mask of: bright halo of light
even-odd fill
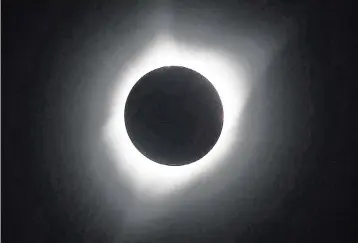
[[[127,66],[122,69],[111,98],[110,116],[103,132],[105,141],[107,143],[120,172],[129,176],[135,189],[140,190],[141,196],[145,193],[149,196],[156,198],[181,188],[201,174],[207,174],[221,162],[225,161],[225,156],[233,143],[236,135],[236,130],[239,114],[244,104],[247,94],[244,77],[242,70],[226,59],[224,54],[212,49],[202,49],[175,42],[172,38],[162,36],[148,46],[147,50],[140,54],[136,59],[129,61]],[[147,73],[162,66],[180,66],[188,68],[200,73],[208,79],[216,89],[222,102],[224,113],[224,120],[221,134],[216,144],[208,154],[196,162],[182,166],[166,166],[151,161],[138,151],[131,141],[125,128],[124,111],[127,98],[134,84]]]

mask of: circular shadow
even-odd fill
[[[125,123],[128,135],[136,148],[145,156],[151,160],[164,165],[177,166],[188,164],[197,161],[206,155],[213,147],[219,138],[223,125],[223,107],[219,96],[213,85],[203,76],[197,72],[187,68],[176,66],[160,67],[152,71],[143,76],[134,86],[130,92],[125,105]]]

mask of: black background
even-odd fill
[[[73,139],[64,132],[69,127],[81,134],[81,124],[71,125],[63,113],[66,93],[71,93],[77,86],[64,83],[52,76],[54,66],[59,72],[69,70],[69,66],[76,65],[76,60],[68,61],[72,51],[80,49],[84,44],[89,30],[83,29],[81,33],[73,34],[71,30],[72,23],[80,23],[87,12],[94,13],[93,17],[105,21],[112,11],[103,11],[110,2],[95,2],[78,3],[62,1],[49,1],[42,4],[16,1],[2,1],[2,187],[2,242],[116,242],[120,239],[121,211],[114,218],[103,212],[104,193],[99,183],[94,183],[80,166],[87,158],[82,151],[80,156],[75,144],[81,141]],[[298,109],[290,110],[290,104],[286,104],[285,115],[297,121],[291,128],[308,136],[307,142],[299,152],[285,148],[284,156],[295,157],[293,169],[297,169],[295,187],[284,196],[276,210],[259,222],[243,224],[235,194],[235,185],[225,191],[220,196],[230,198],[230,218],[203,215],[199,225],[189,216],[180,220],[179,226],[145,236],[141,241],[185,242],[190,240],[208,242],[354,242],[352,233],[357,230],[353,213],[353,201],[355,161],[351,155],[357,135],[355,111],[351,104],[356,90],[353,85],[356,78],[353,57],[354,44],[352,6],[334,0],[328,1],[302,1],[282,3],[275,1],[253,1],[249,6],[260,15],[264,15],[266,10],[283,16],[298,15],[299,36],[277,58],[272,66],[285,63],[293,49],[305,58],[295,60],[308,71],[302,86],[296,83],[289,84],[297,90],[297,96],[291,99],[292,104],[302,99],[312,113]],[[204,6],[216,7],[222,11],[235,16],[241,7],[233,1],[227,4],[210,2],[194,3],[181,1],[179,7]],[[145,3],[138,4],[129,1],[113,4],[119,19],[126,21],[126,14],[132,10],[145,10],[149,4]],[[273,113],[270,121],[282,125],[281,114]],[[267,186],[274,192],[283,182],[279,180]],[[92,203],[78,205],[73,194]],[[91,30],[101,29],[102,24],[92,21]],[[261,88],[266,95],[273,91],[270,85]],[[124,38],[127,34],[126,29],[120,29],[119,36]],[[285,77],[299,74],[286,70]],[[219,202],[211,202],[210,207],[219,207]],[[280,126],[268,125],[266,127],[280,130]],[[50,132],[52,139],[50,145],[46,139]],[[91,193],[84,192],[89,185],[91,185]],[[62,165],[62,161],[72,161],[67,165]],[[78,113],[77,106],[70,112]],[[91,123],[102,123],[99,118]],[[67,57],[61,60],[59,53]],[[275,191],[280,195],[280,188]],[[256,207],[264,205],[264,201]]]

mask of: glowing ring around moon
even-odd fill
[[[103,131],[104,139],[107,144],[120,172],[125,173],[131,180],[135,189],[141,189],[148,192],[152,196],[162,195],[180,188],[202,173],[207,173],[225,159],[225,156],[233,145],[236,134],[236,125],[240,111],[245,100],[246,91],[243,85],[243,74],[239,68],[233,65],[226,59],[224,55],[214,50],[206,50],[198,48],[191,48],[185,45],[180,45],[169,38],[161,38],[156,42],[149,46],[147,51],[139,55],[137,59],[129,61],[127,66],[124,67],[118,78],[118,85],[114,88],[108,121]],[[188,68],[200,73],[210,81],[216,89],[221,99],[224,111],[224,121],[221,134],[216,144],[207,155],[194,163],[177,167],[173,167],[159,164],[150,160],[140,153],[133,144],[128,135],[126,130],[124,116],[124,111],[126,100],[132,88],[137,81],[148,72],[164,66],[180,66]]]

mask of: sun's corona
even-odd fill
[[[110,115],[103,132],[105,141],[120,172],[130,177],[134,187],[139,190],[151,188],[151,195],[164,195],[187,184],[202,173],[208,173],[223,160],[234,141],[236,125],[240,111],[244,103],[246,94],[243,79],[242,70],[229,62],[222,53],[217,51],[200,49],[177,43],[169,38],[160,38],[149,47],[147,51],[132,59],[126,66],[122,68],[115,88],[111,97]],[[177,167],[166,166],[151,161],[139,152],[129,138],[125,125],[124,113],[126,100],[133,86],[146,73],[164,66],[179,66],[191,69],[199,73],[209,80],[218,92],[223,105],[224,119],[221,135],[213,148],[202,158],[195,163]]]

